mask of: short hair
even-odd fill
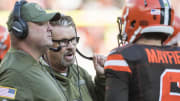
[[[148,32],[150,33],[143,34],[136,40],[135,41],[135,42],[141,38],[148,39],[161,40],[161,43],[162,45],[164,41],[168,38],[168,34],[164,33],[156,32]]]
[[[75,28],[76,28],[75,25],[75,24],[71,16],[66,16],[65,15],[61,16],[61,18],[59,20],[55,21],[51,21],[50,24],[54,26],[64,26],[71,27],[71,26]]]

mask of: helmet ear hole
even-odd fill
[[[131,27],[134,28],[136,23],[136,21],[134,19],[131,23]]]
[[[155,21],[157,19],[156,15],[154,15],[153,18]]]

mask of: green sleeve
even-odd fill
[[[83,76],[86,81],[86,84],[89,92],[91,96],[93,99],[93,101],[98,101],[97,98],[97,97],[95,93],[95,86],[92,80],[92,78],[84,69]]]
[[[104,101],[105,87],[105,77],[100,76],[96,76],[95,79],[95,84],[93,81],[91,76],[84,70],[82,70],[83,72],[83,74],[80,74],[85,78],[88,89],[93,99],[93,101]]]
[[[7,96],[5,97],[0,96],[0,101],[33,101],[32,93],[28,86],[27,87],[26,81],[22,75],[14,70],[10,69],[9,69],[5,71],[4,72],[2,76],[0,76],[0,86],[4,88],[4,87],[11,88],[15,90],[15,96],[14,100],[13,98],[8,98]]]

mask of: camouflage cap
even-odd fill
[[[46,13],[46,11],[41,8],[38,4],[34,3],[27,3],[23,5],[22,4],[21,11],[21,17],[24,21],[29,22],[46,22],[52,20],[52,21],[55,20],[59,20],[61,16],[60,13],[56,12],[57,13]],[[7,23],[8,29],[10,30],[14,19],[13,14],[13,12],[12,12],[9,17]]]

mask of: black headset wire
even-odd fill
[[[90,60],[94,60],[92,59],[94,58],[86,56],[81,53],[77,48],[76,51],[80,56],[81,56],[86,59]]]
[[[78,85],[78,88],[79,92],[80,100],[83,101],[82,99],[82,95],[80,85],[80,72],[78,63],[77,58],[75,55],[76,66],[77,70],[78,82],[77,81]],[[76,52],[81,56],[87,59],[91,60],[91,57],[87,57],[84,55],[76,48]],[[74,22],[74,27],[76,36],[77,38],[77,31],[75,23]]]
[[[63,94],[66,99],[66,101],[69,101],[68,98],[65,93],[63,89],[61,83],[60,85],[56,79],[56,77],[51,65],[48,58],[47,54],[46,52],[43,56],[47,61],[47,62],[49,66],[48,66],[50,70],[50,73],[55,80],[55,81],[57,85],[57,87],[58,85]]]
[[[76,56],[75,57],[76,64],[77,72],[78,80],[77,84],[78,82],[78,87],[80,98],[81,101],[84,101],[82,99],[82,95],[80,85],[80,72],[78,62]]]
[[[50,73],[55,80],[55,81],[63,93],[63,94],[65,97],[67,101],[69,101],[63,90],[62,86],[57,82],[56,77],[52,68],[51,63],[50,65],[49,60],[47,54],[47,53],[43,55],[44,59],[45,57],[49,66],[50,72]],[[80,87],[80,72],[78,62],[76,56],[75,57],[76,65],[77,71],[77,75],[78,79],[77,77],[78,81],[77,84],[78,82],[77,86],[78,84],[78,89],[79,93],[80,101],[84,101],[82,99],[82,95]]]
[[[93,57],[90,57],[86,56],[83,54],[77,49],[76,48],[76,52],[81,56],[86,59],[91,60],[93,60]],[[74,27],[76,36],[77,38],[77,31],[75,23],[74,22]]]

